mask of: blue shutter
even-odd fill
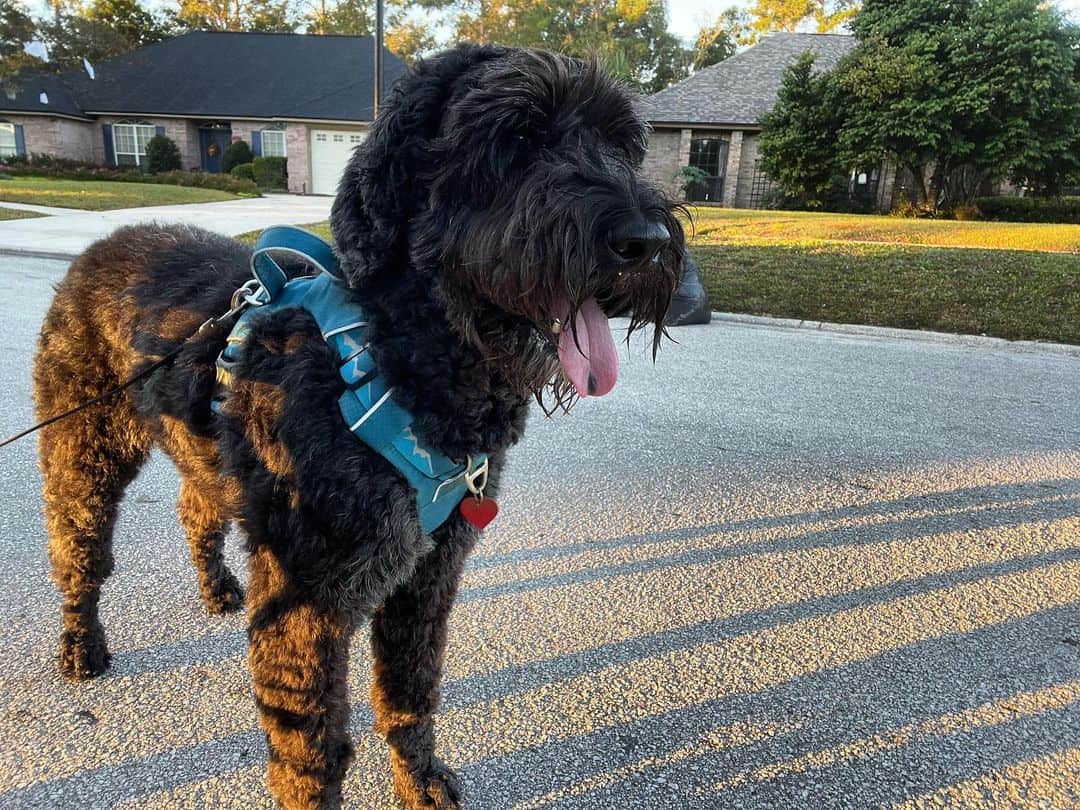
[[[155,126],[156,136],[164,137],[166,135],[166,131],[164,126]]]
[[[26,149],[24,131],[23,125],[14,125],[14,137],[15,141],[16,155],[21,156],[26,156]]]
[[[105,123],[102,127],[103,132],[105,161],[106,165],[116,165],[112,133],[112,126]]]
[[[255,157],[261,157],[261,131],[257,130],[253,130],[251,134],[251,146],[252,152]]]

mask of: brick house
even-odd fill
[[[373,116],[373,37],[221,32],[192,32],[89,67],[62,75],[30,74],[22,78],[14,98],[0,94],[0,156],[42,153],[93,163],[120,166],[142,166],[146,142],[157,133],[170,137],[180,149],[183,168],[220,172],[222,151],[233,141],[247,140],[256,155],[288,157],[289,190],[295,193],[334,194],[343,167],[354,146],[363,141]],[[384,85],[387,89],[406,67],[396,56],[383,51]]]
[[[785,70],[808,50],[816,52],[816,70],[829,70],[856,45],[853,36],[778,32],[761,40],[758,44],[642,100],[640,109],[653,128],[643,168],[645,174],[676,198],[683,196],[677,175],[683,166],[695,166],[706,173],[708,180],[690,189],[688,200],[744,208],[762,207],[773,185],[759,167],[758,148],[760,117],[774,107]],[[892,172],[887,166],[853,176],[853,190],[879,197],[891,193],[892,178],[879,175]],[[885,204],[877,199],[876,208]]]

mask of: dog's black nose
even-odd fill
[[[642,216],[638,216],[621,222],[611,233],[609,245],[620,264],[640,264],[651,260],[670,240],[670,233],[664,224],[658,221],[652,221]]]

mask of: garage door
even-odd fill
[[[310,147],[312,175],[311,193],[330,195],[336,194],[340,178],[353,150],[366,136],[366,132],[358,130],[345,130],[313,129],[310,133],[311,142]]]

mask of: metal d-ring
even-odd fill
[[[466,468],[464,479],[468,490],[479,500],[483,500],[483,491],[487,483],[488,469],[488,460],[486,457],[482,464],[474,471],[470,472],[472,465],[472,457],[467,455]]]

